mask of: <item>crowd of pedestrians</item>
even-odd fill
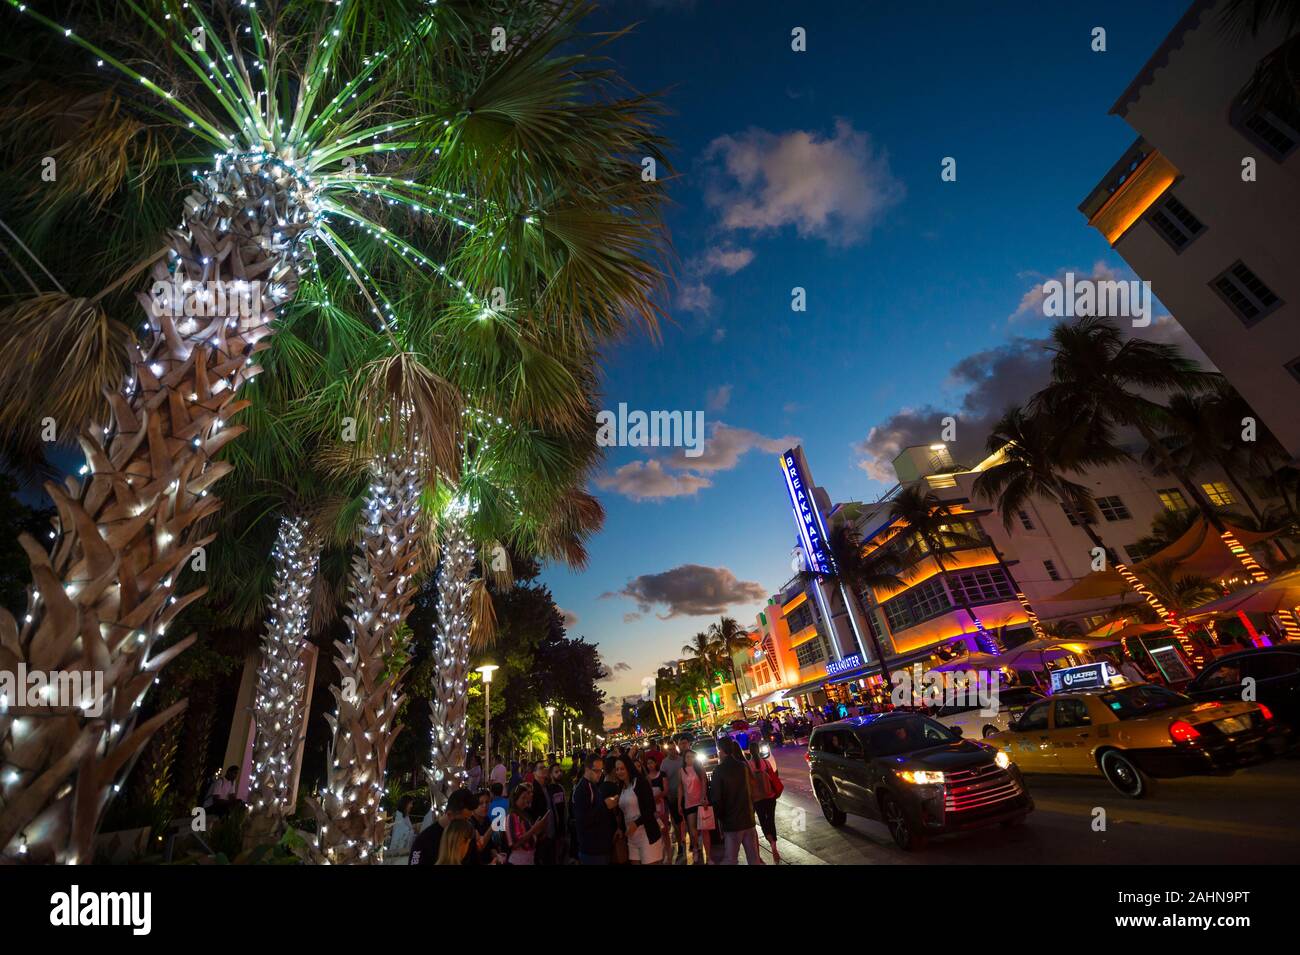
[[[394,813],[386,855],[390,863],[464,865],[738,864],[742,849],[748,865],[766,864],[760,853],[760,839],[767,842],[772,862],[780,862],[776,824],[776,804],[783,788],[776,765],[755,732],[745,748],[729,735],[717,739],[717,764],[712,761],[712,744],[693,749],[691,736],[683,734],[643,748],[633,745],[573,751],[563,762],[555,757],[530,764],[495,756],[484,774],[484,763],[475,755],[467,762],[467,785],[453,792],[442,814],[427,813],[418,823],[412,818],[413,799],[404,796]]]

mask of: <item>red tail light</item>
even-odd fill
[[[1270,709],[1262,703],[1257,703],[1258,707],[1262,715],[1265,720],[1273,720],[1273,715]]]
[[[1191,742],[1197,740],[1200,736],[1199,732],[1193,725],[1182,720],[1176,720],[1170,724],[1169,731],[1171,738],[1174,742]]]
[[[811,754],[810,750],[806,750],[804,754],[805,762],[809,764],[811,763]]]

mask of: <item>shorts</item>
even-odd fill
[[[651,843],[644,829],[639,829],[634,835],[627,839],[628,861],[646,864],[657,864],[662,861],[664,844],[662,836],[657,842]]]

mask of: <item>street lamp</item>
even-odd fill
[[[548,718],[548,727],[549,745],[552,752],[555,749],[554,744],[555,740],[554,735],[554,719],[555,708],[552,704],[545,707]]]
[[[496,664],[485,664],[475,669],[481,674],[485,692],[485,759],[488,763],[487,769],[490,773],[492,756],[490,729],[490,687],[493,672],[499,668]]]

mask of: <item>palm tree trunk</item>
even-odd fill
[[[86,478],[45,485],[57,508],[57,540],[50,556],[30,538],[23,540],[35,581],[21,629],[7,612],[0,611],[0,667],[33,671],[94,671],[103,681],[87,705],[0,714],[0,778],[17,780],[3,785],[0,815],[0,859],[48,862],[89,861],[94,835],[110,798],[153,733],[185,708],[183,700],[141,723],[139,703],[160,669],[194,640],[192,636],[159,650],[166,627],[203,589],[172,599],[176,577],[195,549],[211,541],[200,529],[221,504],[209,490],[233,465],[213,457],[244,428],[227,424],[248,402],[236,398],[243,384],[260,371],[253,355],[266,347],[275,310],[296,293],[298,241],[313,223],[296,181],[282,169],[243,159],[224,159],[185,202],[181,227],[168,236],[169,259],[154,263],[152,292],[176,282],[220,282],[223,293],[238,283],[255,282],[251,315],[177,316],[166,295],[139,294],[147,315],[145,342],[123,391],[109,396],[113,421],[109,429],[89,428],[80,437],[87,460]]]
[[[327,756],[325,788],[320,797],[309,800],[318,824],[316,841],[303,854],[316,863],[373,864],[381,860],[384,831],[379,804],[384,792],[386,760],[400,728],[394,724],[403,700],[399,689],[406,667],[409,633],[403,625],[415,595],[422,554],[418,529],[421,474],[409,455],[388,455],[376,462],[365,507],[360,553],[354,557],[350,590],[347,643],[336,643],[340,685],[331,687],[336,703],[336,714],[326,716],[334,732]]]
[[[1265,525],[1263,515],[1244,483],[1236,474],[1234,469],[1229,467],[1225,462],[1219,462],[1225,474],[1256,520],[1261,531],[1263,531]],[[1290,556],[1279,540],[1274,538],[1268,542],[1274,549],[1274,558],[1282,562],[1289,560]]]
[[[250,800],[254,816],[249,829],[265,829],[268,836],[276,833],[284,816],[296,808],[289,803],[293,761],[302,736],[303,698],[309,694],[302,655],[310,634],[309,627],[310,595],[317,573],[321,544],[303,517],[291,514],[282,518],[272,554],[275,569],[267,626],[262,639],[262,652],[254,698],[255,742]]]
[[[468,684],[472,617],[472,575],[475,559],[475,547],[468,534],[464,517],[456,514],[443,525],[442,562],[438,578],[438,633],[435,648],[436,673],[434,698],[431,702],[432,732],[429,784],[435,814],[442,811],[452,791],[466,784],[465,756],[467,725]]]
[[[989,545],[1000,569],[1014,590],[1017,600],[1025,612],[1035,638],[1043,639],[1045,635],[1033,606],[1016,579],[1000,551],[990,540]]]
[[[986,637],[989,644],[981,648],[986,652],[997,653],[1001,650],[995,636],[988,631],[964,595],[959,598],[959,605],[966,613],[977,629],[977,642],[981,642],[980,637]],[[957,592],[953,587],[948,573],[936,551],[935,560],[940,574],[950,594],[955,596]]]

